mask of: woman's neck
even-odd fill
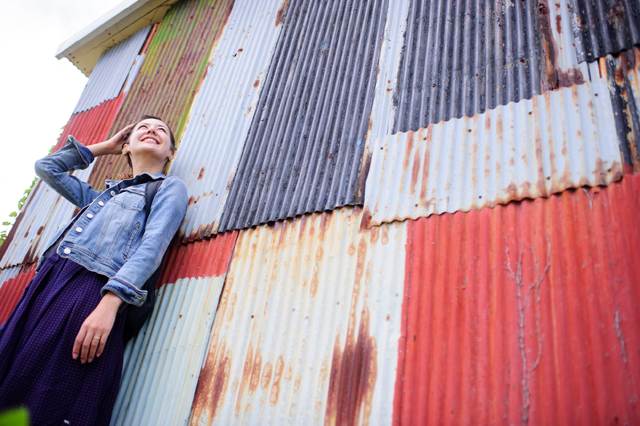
[[[147,173],[152,175],[155,174],[163,173],[164,169],[164,164],[160,164],[156,161],[152,162],[146,162],[143,160],[133,163],[133,175],[136,176],[143,173]]]

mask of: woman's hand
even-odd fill
[[[80,354],[80,363],[92,362],[95,357],[99,357],[103,352],[106,342],[114,323],[118,308],[123,301],[113,293],[107,292],[103,297],[99,304],[83,323],[75,340],[72,352],[73,359],[77,359]]]
[[[91,145],[87,147],[93,154],[96,157],[104,155],[117,155],[122,154],[122,148],[124,143],[126,139],[127,132],[135,125],[131,124],[118,131],[113,137],[106,141],[99,143]]]

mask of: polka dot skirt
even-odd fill
[[[119,388],[123,361],[123,332],[126,309],[118,315],[101,356],[90,363],[81,364],[79,358],[73,361],[72,350],[74,342],[81,325],[101,300],[100,291],[108,278],[89,271],[72,261],[53,254],[30,283],[10,317],[0,328],[0,411],[19,406],[26,406],[30,413],[31,425],[108,425]]]

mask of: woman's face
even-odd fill
[[[132,161],[136,163],[136,158],[145,157],[156,160],[160,163],[164,164],[171,155],[171,141],[168,127],[162,121],[155,119],[144,119],[135,126],[131,135],[128,146]]]

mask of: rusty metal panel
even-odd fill
[[[174,4],[166,14],[154,33],[145,54],[145,59],[135,78],[119,112],[111,128],[110,134],[114,134],[144,114],[150,114],[162,117],[172,129],[179,142],[188,119],[188,112],[203,79],[210,54],[226,25],[235,0],[186,0]],[[116,177],[127,170],[128,166],[125,158],[119,155],[99,157],[89,182],[95,188],[103,189],[105,179]]]
[[[130,341],[125,348],[125,357],[121,384],[111,420],[111,425],[179,425],[187,423],[198,378],[207,350],[214,318],[237,236],[235,231],[204,241],[171,247],[164,264],[160,282],[165,284],[158,289],[156,306],[151,317],[138,336]]]
[[[609,55],[599,60],[600,68],[607,77],[619,144],[626,171],[636,173],[640,172],[639,144],[638,135],[640,135],[640,52],[637,48],[621,52],[616,56]]]
[[[575,43],[578,60],[591,62],[609,54],[616,54],[623,50],[627,50],[640,43],[640,3],[636,0],[570,0],[573,21],[572,26],[575,37]]]
[[[35,275],[35,265],[25,265],[20,267],[22,272],[2,283],[0,287],[0,324],[4,323],[8,318],[23,294],[24,290]]]
[[[12,278],[13,278],[19,274],[24,265],[18,265],[4,269],[0,269],[0,287],[1,287],[3,283]]]
[[[182,138],[180,149],[171,167],[170,175],[180,176],[187,185],[190,203],[180,233],[186,241],[207,237],[214,233],[222,211],[228,190],[228,184],[235,173],[256,108],[257,101],[282,27],[282,20],[288,4],[282,0],[261,1],[259,8],[253,0],[236,0],[228,22],[211,56],[210,63],[200,89],[189,114],[189,123]]]
[[[460,212],[408,221],[405,291],[395,397],[394,424],[418,425],[489,424],[571,425],[639,424],[640,412],[636,400],[640,390],[640,262],[640,176],[626,175],[621,182],[602,188],[568,190],[548,198],[540,198],[466,213]]]
[[[329,212],[312,214],[240,232],[218,310],[207,356],[199,378],[192,410],[191,425],[271,424],[275,425],[346,424],[391,424],[404,274],[406,223],[396,223],[367,230],[360,230],[362,209],[348,207]]]
[[[43,252],[46,246],[53,238],[60,228],[63,228],[74,215],[75,206],[60,196],[40,179],[33,188],[4,243],[0,247],[0,268],[5,268],[21,264],[28,264],[36,262]],[[86,180],[92,170],[92,165],[87,169],[74,171],[73,174],[82,180]]]
[[[384,33],[388,4],[387,0],[316,2],[297,0],[291,2],[287,11],[283,30],[257,106],[258,115],[253,120],[241,159],[218,227],[218,231],[243,228],[313,212],[321,212],[343,206],[361,203],[365,173],[362,160],[371,117],[380,49]]]
[[[103,53],[95,66],[75,108],[73,114],[85,111],[99,105],[104,102],[115,98],[119,95],[143,45],[149,33],[151,26],[149,26],[140,30],[133,35],[112,47]]]
[[[571,28],[567,0],[543,1],[460,1],[412,0],[407,19],[407,28],[397,84],[396,117],[393,133],[414,130],[453,118],[470,117],[501,105],[528,99],[545,91],[584,82],[586,67],[579,68],[568,54],[574,53],[571,33],[563,33],[562,28]]]
[[[509,104],[470,118],[455,119],[413,132],[402,133],[379,140],[372,148],[373,155],[365,193],[365,225],[376,225],[386,222],[493,206],[527,198],[545,197],[569,188],[584,186],[607,185],[621,178],[623,166],[615,137],[615,125],[606,80],[597,78],[593,82],[546,92],[531,99]]]

